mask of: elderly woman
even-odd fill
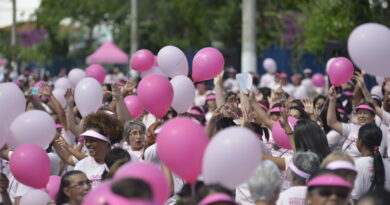
[[[271,161],[267,160],[263,160],[259,166],[258,166],[253,174],[248,181],[249,190],[250,190],[251,197],[255,202],[256,205],[274,205],[278,198],[282,182],[280,173],[278,167]]]
[[[306,183],[309,177],[316,172],[320,164],[320,160],[316,154],[308,151],[309,152],[298,152],[294,154],[292,161],[289,165],[290,177],[291,182],[292,186],[286,190],[280,193],[279,199],[276,204],[278,205],[301,204],[305,204],[306,194]]]
[[[89,191],[91,188],[91,182],[83,172],[77,170],[73,170],[66,173],[66,174],[62,176],[59,191],[56,198],[56,204],[59,205],[65,204],[72,205],[79,205],[81,204],[84,197]]]
[[[145,134],[146,128],[143,122],[139,120],[130,120],[125,123],[125,124],[123,136],[124,136],[124,141],[123,148],[129,152],[129,153],[134,155],[139,159],[141,159],[141,155],[143,154],[144,150],[144,144],[146,139]]]

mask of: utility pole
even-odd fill
[[[16,0],[11,0],[12,2],[12,10],[13,8],[12,15],[12,22],[11,39],[11,45],[16,45],[16,41],[17,41],[16,37],[17,33],[16,28]]]
[[[241,63],[241,72],[257,72],[257,65],[256,44],[256,22],[255,24],[256,17],[255,12],[256,14],[256,0],[242,0],[242,40]]]
[[[138,49],[138,11],[138,0],[131,0],[131,55],[133,55]]]

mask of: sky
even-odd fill
[[[31,20],[32,18],[31,16],[38,7],[39,7],[41,0],[16,0],[17,14],[16,18],[18,22],[23,21]],[[7,26],[12,25],[12,1],[10,0],[0,0],[0,28],[3,27]]]

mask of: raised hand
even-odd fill
[[[120,86],[118,84],[112,84],[111,89],[112,87],[111,95],[115,98],[117,99],[122,96],[121,95]]]
[[[335,87],[333,86],[331,87],[330,88],[328,94],[329,101],[330,100],[335,100],[336,98],[336,94]]]
[[[309,99],[302,100],[302,102],[304,106],[304,110],[307,114],[312,115],[314,114],[314,107],[313,102],[312,100],[308,98]]]
[[[224,72],[223,70],[219,75],[214,78],[214,84],[215,86],[222,85]]]
[[[129,80],[123,87],[122,89],[122,93],[121,93],[123,97],[128,95],[132,94],[134,89],[135,89],[137,85],[137,81],[135,80]]]
[[[68,88],[64,96],[65,99],[68,106],[71,105],[75,104],[74,103],[74,96],[73,92],[71,88]]]

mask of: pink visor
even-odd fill
[[[198,115],[203,116],[203,114],[198,111],[194,109],[191,110],[186,113],[188,113],[194,115]]]
[[[344,188],[352,189],[352,185],[342,178],[336,175],[332,174],[324,174],[326,175],[322,175],[315,177],[308,182],[307,185],[308,187],[325,186],[346,187]]]
[[[259,103],[258,103],[260,107],[261,107],[266,111],[270,110],[269,109],[268,107],[263,104]]]
[[[56,129],[63,128],[63,125],[59,124],[57,124],[55,125]]]
[[[281,108],[279,107],[276,107],[272,108],[270,112],[272,113],[275,112],[281,112]]]
[[[345,91],[342,93],[346,96],[352,96],[354,94],[350,91]]]
[[[287,74],[283,73],[281,73],[280,75],[279,73],[279,78],[287,78],[288,77]]]
[[[375,113],[375,110],[371,107],[367,105],[362,104],[364,105],[360,105],[356,107],[355,106],[355,111],[357,111],[359,109],[363,109],[373,111],[371,112]]]
[[[226,194],[222,193],[216,193],[209,195],[206,197],[201,201],[200,201],[198,205],[206,205],[218,202],[231,202],[233,204],[237,204],[233,198]]]
[[[87,131],[81,134],[80,137],[91,137],[99,139],[107,142],[111,144],[111,142],[108,138],[93,130],[87,130]]]
[[[216,99],[215,95],[211,94],[213,95],[210,95],[206,96],[206,100],[215,100]]]
[[[340,113],[341,113],[345,114],[345,110],[340,108],[339,108],[336,110]]]
[[[196,85],[196,88],[205,88],[206,90],[206,85],[205,85],[201,83],[200,83]]]
[[[351,162],[343,160],[336,160],[338,161],[334,161],[330,163],[326,166],[326,168],[332,170],[336,170],[343,169],[352,171],[356,173],[357,173],[357,172],[354,165]]]

